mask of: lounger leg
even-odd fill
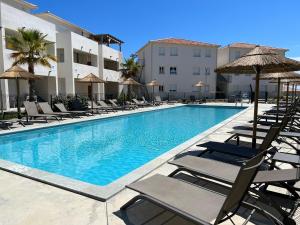
[[[226,143],[236,136],[236,134],[233,134],[233,135],[229,137],[229,138],[224,141]]]
[[[294,224],[292,223],[284,223],[280,221],[280,220],[270,213],[266,211],[258,206],[245,201],[241,203],[243,204],[242,205],[247,208],[252,210],[254,209],[259,212],[266,218],[276,224],[279,225],[296,225],[295,221]]]

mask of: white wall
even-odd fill
[[[121,77],[121,72],[112,70],[104,69],[104,58],[116,61],[118,61],[119,65],[119,69],[123,58],[122,52],[112,48],[105,45],[100,45],[98,46],[99,54],[99,74],[102,79],[106,81],[113,82],[119,82]],[[105,95],[105,85],[99,83],[98,87],[97,92],[102,94]],[[119,93],[120,93],[122,89],[122,86],[118,86],[114,85],[113,87],[117,87],[119,89],[115,91]],[[103,96],[100,97],[103,98]]]
[[[209,86],[209,90],[207,94],[212,97],[215,95],[216,79],[215,69],[217,64],[217,47],[196,46],[150,43],[138,53],[140,59],[144,59],[145,68],[144,68],[142,81],[146,83],[156,79],[160,84],[164,86],[164,91],[169,92],[170,87],[176,85],[177,87],[177,92],[182,93],[184,92],[189,93],[197,91],[194,85],[201,80],[207,85]],[[178,56],[170,56],[170,47],[177,47]],[[201,57],[193,57],[195,47],[201,49]],[[174,66],[177,68],[177,75],[170,75],[170,67]],[[165,55],[160,57],[159,53],[159,47],[165,47]],[[194,67],[200,67],[200,75],[193,75]],[[205,52],[208,47],[211,51],[211,57],[206,57]],[[159,74],[159,67],[164,66],[165,74]],[[205,69],[206,67],[210,68],[210,75],[205,75]]]
[[[2,2],[0,3],[1,11],[1,23],[2,29],[9,28],[7,29],[16,30],[19,28],[25,27],[26,28],[37,29],[43,33],[49,35],[45,38],[49,41],[55,43],[56,41],[56,34],[55,25],[48,22],[26,12],[15,8]],[[47,76],[49,75],[49,71],[51,70],[51,76],[57,76],[57,66],[55,62],[51,62],[52,67],[51,69],[44,67],[40,66],[36,66],[35,69],[36,74]],[[4,47],[4,70],[10,68],[13,61],[10,57],[12,51]]]
[[[83,52],[90,53],[97,56],[97,62],[99,57],[98,54],[98,43],[92,40],[78,34],[74,33],[70,31],[66,31],[62,32],[57,32],[57,48],[64,48],[64,63],[58,63],[58,76],[61,78],[65,78],[65,94],[75,94],[76,91],[75,78],[82,78],[90,73],[97,75],[99,74],[99,70],[98,66],[82,65],[84,64],[74,63],[73,49],[75,49]],[[62,90],[63,88],[61,85],[60,87]]]
[[[10,56],[13,51],[6,49],[5,40],[5,32],[7,29],[16,31],[18,29],[24,27],[28,29],[36,29],[47,35],[46,39],[51,42],[56,43],[56,30],[55,25],[50,23],[35,16],[30,14],[30,10],[26,9],[20,5],[11,3],[13,2],[7,2],[10,4],[7,4],[1,0],[0,5],[0,23],[2,28],[1,33],[2,40],[0,44],[0,70],[1,72],[11,67],[13,62]],[[51,92],[57,92],[57,84],[56,80],[57,74],[57,66],[56,62],[50,61],[51,65],[51,68],[40,66],[35,66],[35,74],[38,75],[48,77],[53,77],[51,85],[52,89]],[[1,88],[3,96],[4,108],[9,110],[9,101],[16,93],[14,81],[7,81],[3,80],[5,81],[1,81]],[[25,95],[29,93],[28,86],[28,81],[22,81],[21,88],[21,95]],[[27,65],[23,65],[22,68],[27,69]],[[55,56],[56,51],[53,51]],[[56,48],[54,43],[54,49]]]

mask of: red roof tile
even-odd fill
[[[220,45],[207,43],[202,42],[189,40],[173,38],[167,38],[163,39],[159,39],[150,41],[153,43],[158,43],[175,44],[182,45],[199,46],[216,47],[220,47],[218,46]]]

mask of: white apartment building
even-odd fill
[[[217,75],[217,97],[226,98],[232,95],[236,95],[240,93],[247,93],[251,92],[250,84],[252,86],[252,90],[255,91],[255,80],[253,80],[254,76],[250,74],[240,74],[238,75],[232,74],[222,75]],[[231,62],[244,55],[251,51],[256,46],[255,44],[241,43],[233,43],[218,49],[217,67],[221,66]],[[267,91],[269,97],[272,97],[276,95],[276,91],[277,85],[265,80],[260,80],[260,98],[264,98]],[[280,54],[284,55],[288,49],[280,48],[276,48],[268,46],[265,46],[279,53]]]
[[[13,50],[8,49],[5,40],[5,36],[14,34],[18,28],[30,28],[37,29],[43,33],[48,35],[47,40],[54,43],[53,49],[49,49],[49,53],[56,56],[58,61],[53,63],[51,69],[39,66],[35,68],[35,72],[41,79],[37,80],[35,87],[37,96],[44,100],[48,100],[50,95],[73,95],[77,94],[85,96],[90,96],[92,89],[97,98],[116,97],[120,92],[120,86],[117,84],[121,76],[119,69],[122,58],[121,46],[124,42],[108,34],[94,34],[59,17],[49,12],[37,14],[31,12],[38,7],[22,0],[0,0],[0,11],[1,15],[0,19],[2,39],[0,46],[0,73],[11,67],[12,63],[10,56]],[[16,92],[14,80],[3,80],[1,83],[1,90],[4,108],[7,109],[14,106]],[[77,80],[89,74],[93,73],[106,81],[106,84],[94,84],[92,88],[89,84],[76,82]],[[22,101],[28,94],[28,81],[22,81],[21,88]]]
[[[6,41],[6,37],[9,36],[14,35],[18,28],[31,28],[40,30],[43,33],[48,34],[47,41],[54,43],[54,46],[47,51],[51,54],[56,56],[56,30],[55,25],[39,18],[31,14],[31,11],[38,7],[25,1],[11,0],[0,0],[0,27],[1,25],[0,33],[2,38],[0,42],[0,72],[3,72],[12,66],[13,60],[9,57],[12,52]],[[47,99],[50,94],[54,95],[58,93],[57,76],[57,64],[53,61],[50,69],[45,67],[39,66],[35,67],[35,73],[41,78],[35,81],[35,87],[36,91],[43,99]],[[16,80],[1,80],[1,95],[3,107],[8,110],[11,107],[15,107],[16,101],[15,97],[16,95]],[[29,92],[28,81],[22,80],[20,82],[20,94],[22,99],[25,99]],[[27,65],[23,67],[27,70]]]
[[[149,41],[147,44],[137,51],[138,58],[142,66],[141,78],[141,82],[145,84],[153,80],[157,80],[161,85],[154,91],[158,94],[165,98],[170,97],[170,95],[175,98],[190,98],[191,95],[197,97],[199,94],[199,88],[193,86],[200,81],[204,82],[206,87],[202,88],[202,97],[215,97],[216,87],[216,75],[214,71],[217,66],[217,50],[220,45],[174,38],[167,38],[165,39],[161,39]],[[149,93],[152,94],[152,88],[150,88]]]

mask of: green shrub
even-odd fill
[[[69,110],[84,109],[88,107],[88,102],[87,104],[88,99],[87,97],[83,97],[78,95],[72,96],[74,95],[70,95],[64,96],[60,95],[52,98],[52,103],[53,105],[57,103],[63,103],[67,108]]]

